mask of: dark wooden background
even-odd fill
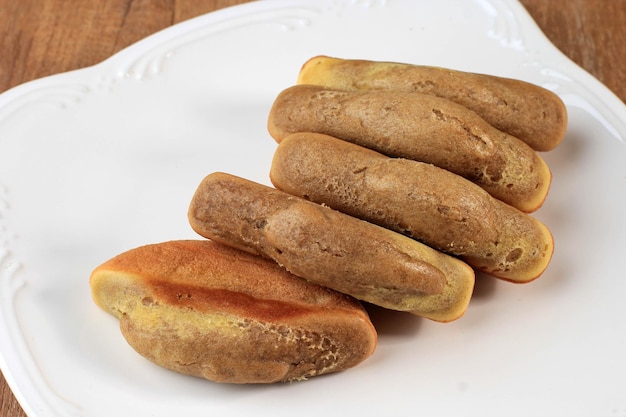
[[[25,82],[45,76],[93,65],[137,41],[157,31],[190,18],[225,7],[246,2],[246,0],[0,0],[0,92]],[[550,40],[566,55],[602,82],[626,103],[626,0],[520,0]],[[0,417],[24,417],[25,415],[2,376],[0,374]]]

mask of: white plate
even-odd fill
[[[223,10],[188,21],[145,39],[97,66],[28,83],[0,95],[0,346],[2,371],[29,416],[245,416],[394,415],[423,414],[431,416],[626,416],[626,314],[624,268],[626,241],[626,109],[621,101],[550,45],[520,5],[513,0],[377,1],[267,0]],[[545,155],[555,175],[550,196],[537,215],[553,230],[557,248],[551,266],[542,278],[528,285],[514,285],[489,278],[480,280],[467,314],[455,323],[440,324],[397,313],[378,313],[372,317],[379,330],[379,346],[374,356],[352,370],[299,383],[267,386],[228,386],[183,376],[158,368],[137,355],[123,339],[114,320],[91,302],[87,278],[95,266],[120,252],[143,244],[196,236],[187,225],[186,212],[191,195],[205,174],[223,170],[267,184],[274,144],[265,127],[269,107],[278,92],[294,83],[302,62],[317,54],[436,65],[525,79],[556,91],[567,104],[571,122],[562,146]]]

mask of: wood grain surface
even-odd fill
[[[45,76],[94,65],[135,42],[157,31],[190,18],[222,8],[246,2],[245,0],[0,0],[0,92],[25,82]],[[626,103],[626,0],[520,0],[545,34],[563,53],[602,82]],[[25,417],[24,413],[1,374],[0,377],[0,417]]]

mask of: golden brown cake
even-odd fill
[[[298,84],[314,84],[336,89],[353,90],[397,90],[435,95],[458,103],[477,113],[491,125],[529,144],[534,150],[547,151],[556,147],[562,140],[566,132],[567,120],[566,108],[560,98],[549,90],[524,81],[483,74],[470,73],[438,67],[415,65],[403,63],[342,59],[323,56],[317,56],[306,62],[299,73]]]
[[[438,321],[451,321],[461,316],[466,310],[474,286],[474,271],[460,260],[442,253],[405,236],[348,215],[248,180],[223,173],[213,173],[205,178],[198,187],[189,208],[189,220],[192,227],[199,234],[210,239],[271,258],[295,275],[386,308],[409,312]]]
[[[493,196],[526,212],[536,211],[545,200],[550,185],[551,175],[549,168],[540,156],[524,142],[493,127],[474,112],[461,105],[444,98],[426,94],[384,90],[341,91],[313,85],[297,85],[280,92],[273,105],[268,120],[268,128],[271,135],[279,142],[289,134],[299,132],[315,132],[325,134],[363,146],[393,157],[400,157],[430,163],[460,175],[479,185]]]
[[[492,197],[480,187],[457,175],[429,164],[398,158],[391,158],[366,148],[325,135],[313,133],[296,133],[282,140],[275,153],[271,169],[271,180],[276,187],[288,193],[305,198],[409,236],[439,250],[459,257],[478,270],[513,282],[528,282],[541,275],[549,263],[553,250],[553,238],[547,227],[534,218]]]
[[[143,246],[118,255],[96,268],[90,278],[93,299],[101,308],[119,318],[121,330],[128,343],[140,354],[159,365],[178,372],[224,383],[267,383],[296,380],[355,367],[373,353],[377,338],[376,332],[361,304],[355,299],[295,277],[270,260],[206,240],[167,242]]]

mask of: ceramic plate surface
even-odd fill
[[[0,95],[0,347],[2,371],[29,416],[282,416],[356,415],[503,416],[626,416],[626,355],[625,251],[626,247],[626,107],[605,87],[558,52],[544,37],[519,3],[512,0],[265,1],[225,9],[185,22],[151,36],[94,67],[37,80]],[[544,156],[553,171],[553,185],[546,204],[535,215],[553,230],[557,248],[550,267],[539,280],[522,286],[482,277],[466,315],[454,323],[440,324],[399,313],[379,312],[371,316],[379,331],[379,345],[374,356],[354,369],[300,383],[265,386],[227,386],[180,375],[157,367],[137,355],[123,339],[116,320],[97,308],[90,298],[88,279],[91,269],[118,253],[143,244],[197,237],[187,224],[186,213],[191,196],[204,175],[221,170],[266,184],[275,144],[266,131],[267,113],[278,92],[294,83],[301,64],[316,54],[442,66],[527,80],[557,92],[568,106],[570,122],[564,143]]]

